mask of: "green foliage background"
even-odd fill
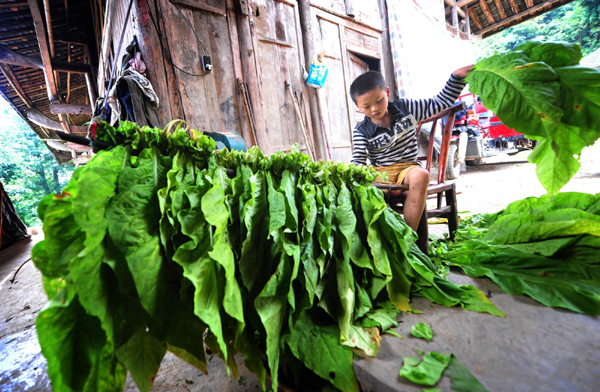
[[[59,165],[49,151],[45,145],[3,97],[0,97],[0,180],[3,184],[21,218],[28,227],[42,224],[37,215],[37,205],[44,196],[51,193],[60,193],[71,177],[74,167],[69,165]]]
[[[600,47],[600,0],[578,0],[564,6],[498,33],[482,41],[475,46],[475,53],[478,60],[492,55],[497,52],[510,51],[530,40],[536,39],[544,41],[563,41],[580,44],[584,57]]]

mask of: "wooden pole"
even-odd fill
[[[312,61],[317,59],[317,52],[314,46],[314,42],[312,26],[311,7],[309,0],[298,0],[299,13],[302,35],[303,46],[305,57],[306,69],[308,70]],[[324,137],[322,125],[320,122],[321,114],[319,107],[317,93],[314,88],[309,88],[308,91],[309,104],[313,128],[313,140],[315,140],[315,152],[317,158],[326,157],[326,144]]]
[[[302,115],[300,111],[298,103],[295,98],[293,94],[290,81],[286,81],[286,88],[291,98],[297,115],[299,120],[300,125],[304,138],[305,142],[309,155],[313,161],[316,161],[316,157],[308,136]]]
[[[33,104],[26,94],[22,87],[13,73],[9,65],[0,63],[0,70],[4,73],[7,80],[12,87],[28,108],[32,108]]]

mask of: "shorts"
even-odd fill
[[[414,162],[410,162],[406,163],[399,163],[387,166],[380,167],[374,166],[372,167],[377,171],[382,173],[387,171],[388,177],[388,181],[384,182],[380,176],[373,183],[383,183],[401,185],[409,171],[415,168],[421,167],[420,163]]]

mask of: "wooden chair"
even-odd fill
[[[455,183],[446,181],[446,171],[450,142],[456,113],[465,109],[465,103],[460,103],[418,123],[416,134],[418,142],[422,125],[428,123],[432,123],[428,146],[427,155],[417,157],[421,161],[426,161],[426,169],[431,173],[434,149],[434,141],[438,120],[446,118],[447,120],[442,131],[442,138],[439,156],[439,169],[437,183],[431,182],[427,190],[427,198],[437,198],[437,207],[429,210],[426,205],[417,229],[418,238],[417,245],[426,255],[429,251],[428,236],[428,219],[435,217],[447,218],[450,239],[454,241],[454,233],[458,228],[458,218]],[[403,213],[403,205],[408,189],[408,185],[379,184],[374,186],[386,191],[386,201],[391,208],[399,213]],[[446,205],[442,204],[444,199]]]

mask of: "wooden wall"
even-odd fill
[[[131,38],[136,35],[148,69],[148,76],[161,100],[158,114],[163,126],[172,119],[183,118],[194,128],[203,131],[234,130],[243,136],[248,146],[255,144],[238,85],[241,80],[246,83],[259,146],[267,154],[288,149],[296,142],[306,151],[306,145],[292,99],[285,86],[288,80],[296,96],[311,138],[324,138],[322,129],[312,129],[311,117],[320,115],[310,111],[309,90],[303,80],[304,50],[298,4],[295,0],[136,0],[128,22],[120,58]],[[383,58],[381,39],[381,21],[378,0],[356,1],[358,11],[354,20],[345,16],[339,6],[345,1],[312,0],[311,5],[315,46],[318,52],[325,50],[329,74],[325,87],[319,93],[334,160],[350,161],[352,147],[351,133],[359,118],[347,92],[352,80],[362,69],[360,65],[363,58],[378,60]],[[107,59],[116,52],[129,0],[111,0],[106,8],[115,18],[105,34],[104,57],[99,74],[99,85],[103,86],[108,78]],[[211,56],[214,71],[205,74],[201,68],[201,55]],[[385,62],[379,61],[383,70]],[[318,153],[318,158],[327,158]]]

